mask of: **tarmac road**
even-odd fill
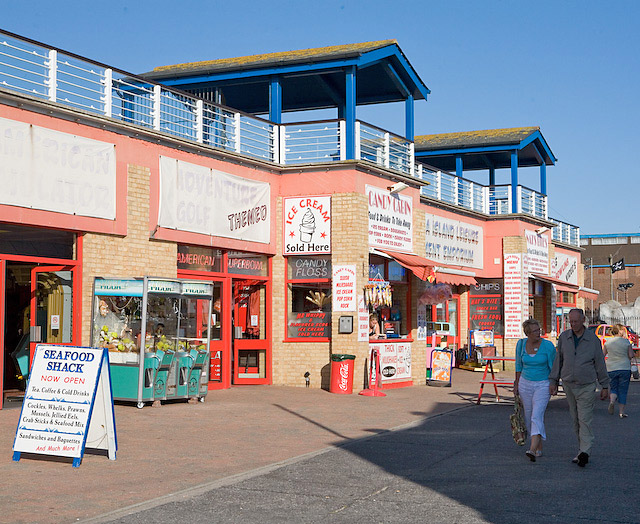
[[[570,462],[578,449],[563,396],[552,399],[546,417],[548,438],[543,457],[532,464],[512,441],[508,420],[513,407],[506,402],[475,405],[479,374],[455,370],[453,388],[427,388],[423,386],[389,391],[385,399],[332,395],[323,391],[292,388],[234,388],[208,399],[205,405],[170,405],[139,411],[124,405],[116,408],[120,449],[117,462],[86,454],[81,467],[73,470],[68,463],[24,459],[17,463],[0,462],[0,522],[232,523],[257,521],[268,523],[343,522],[544,523],[631,523],[640,521],[631,486],[636,484],[638,433],[640,422],[640,382],[631,381],[627,420],[608,415],[605,402],[598,402],[594,422],[596,441],[591,462],[583,469]],[[211,437],[189,451],[189,442],[204,433]],[[6,474],[31,484],[19,491]],[[178,449],[172,431],[183,435],[184,449]],[[0,423],[0,439],[9,459],[10,452]],[[0,422],[7,420],[8,409],[0,412]],[[202,452],[215,446],[216,456]]]

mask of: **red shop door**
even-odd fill
[[[268,350],[267,323],[267,283],[256,280],[233,280],[233,384],[266,384],[270,382],[270,354]]]
[[[77,306],[74,294],[74,283],[76,271],[76,266],[40,266],[32,269],[31,276],[30,334],[31,332],[30,357],[32,361],[36,343],[63,345],[77,345],[77,335],[79,328],[75,321],[75,311]]]

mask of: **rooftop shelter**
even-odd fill
[[[405,102],[405,138],[411,142],[414,137],[414,101],[425,100],[430,92],[411,65],[395,40],[378,41],[206,61],[158,67],[142,76],[169,86],[173,86],[213,102],[227,105],[254,115],[267,114],[270,121],[278,124],[282,123],[282,112],[288,112],[336,108],[338,119],[344,119],[346,128],[346,159],[357,159],[356,120],[356,105]]]

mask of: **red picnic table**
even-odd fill
[[[482,358],[487,361],[483,375],[480,381],[480,387],[477,404],[480,404],[485,384],[490,384],[494,386],[496,401],[499,401],[498,385],[502,385],[513,386],[514,382],[513,380],[504,380],[496,379],[495,372],[493,366],[493,362],[498,362],[515,361],[515,357],[486,356]],[[491,378],[486,377],[490,371]]]

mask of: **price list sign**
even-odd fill
[[[75,467],[79,466],[86,444],[93,448],[108,450],[110,459],[115,459],[115,424],[109,376],[107,349],[100,349],[64,346],[39,345],[36,349],[14,443],[14,460],[19,461],[21,452],[73,457]]]

